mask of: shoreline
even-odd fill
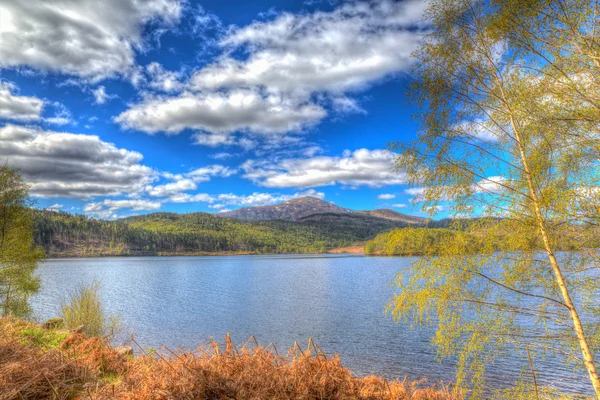
[[[239,256],[250,255],[254,256],[271,255],[339,255],[347,254],[348,255],[361,255],[366,256],[364,249],[364,245],[352,245],[328,250],[324,252],[304,253],[260,253],[248,251],[231,251],[209,252],[182,252],[166,253],[162,252],[156,253],[143,253],[143,252],[131,254],[109,254],[105,253],[93,254],[55,253],[46,256],[46,259],[63,259],[86,258],[118,258],[141,257],[183,257],[226,256]]]

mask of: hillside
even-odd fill
[[[346,209],[314,197],[303,197],[294,199],[275,205],[267,206],[249,207],[218,214],[220,217],[241,219],[244,220],[278,220],[295,221],[304,217],[316,214],[341,214],[352,213],[352,210]]]
[[[379,233],[408,225],[404,222],[357,214],[317,214],[291,221],[280,220],[250,221],[220,217],[207,213],[176,214],[164,212],[126,218],[113,221],[99,220],[80,215],[37,210],[35,222],[35,242],[44,248],[49,257],[74,257],[120,255],[156,255],[222,253],[310,253],[321,252],[374,238]]]
[[[425,224],[428,220],[428,219],[420,217],[408,215],[395,211],[388,209],[378,209],[374,210],[366,210],[356,212],[359,214],[368,215],[374,217],[387,219],[397,221],[402,221],[407,223],[416,224]]]

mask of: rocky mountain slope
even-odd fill
[[[340,207],[333,204],[314,197],[304,197],[293,199],[276,205],[268,206],[249,207],[218,214],[221,217],[245,220],[279,220],[296,221],[311,216],[321,214],[356,214],[369,216],[389,220],[403,222],[411,224],[423,224],[428,220],[424,218],[407,215],[388,209],[357,211]]]
[[[314,197],[303,197],[290,200],[276,205],[268,206],[249,207],[218,214],[220,217],[233,218],[245,220],[273,220],[277,219],[281,220],[294,221],[311,215],[320,214],[343,214],[352,213],[352,210],[346,209]]]

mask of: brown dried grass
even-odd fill
[[[208,344],[193,352],[175,352],[165,347],[155,354],[143,354],[138,357],[123,357],[100,338],[87,338],[79,334],[70,335],[59,347],[45,351],[39,347],[20,341],[12,322],[0,319],[0,399],[70,399],[74,398],[107,399],[344,399],[370,400],[374,399],[405,400],[457,400],[463,398],[446,387],[422,387],[422,382],[390,381],[374,376],[359,378],[343,367],[338,356],[326,356],[311,340],[305,350],[296,345],[284,356],[279,354],[275,346],[260,347],[255,341],[237,348],[227,336],[225,345]]]

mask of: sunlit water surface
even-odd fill
[[[56,316],[60,301],[77,286],[95,281],[100,283],[103,304],[108,312],[120,314],[126,332],[134,334],[136,339],[143,347],[192,349],[212,339],[222,343],[226,334],[230,332],[235,343],[242,344],[253,334],[262,344],[274,343],[279,349],[291,348],[295,340],[305,345],[311,336],[326,353],[339,353],[344,364],[359,375],[376,374],[391,378],[426,379],[430,382],[451,382],[455,376],[452,361],[439,363],[430,342],[432,332],[427,329],[414,330],[407,324],[396,324],[384,310],[395,289],[390,284],[409,259],[399,258],[322,255],[270,255],[258,256],[179,257],[56,259],[46,261],[38,270],[43,284],[40,292],[32,300],[35,313],[40,320]],[[544,372],[540,378],[545,385],[559,380],[558,389],[581,393],[590,391],[587,381],[570,379],[561,359],[536,360],[536,368]],[[500,360],[490,370],[488,384],[496,388],[511,386],[525,367],[523,360]]]

